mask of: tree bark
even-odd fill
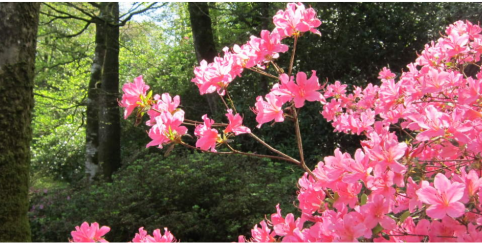
[[[97,20],[96,23],[96,28],[95,43],[96,43],[94,60],[91,69],[91,75],[88,89],[87,108],[86,115],[87,113],[86,132],[86,157],[85,168],[89,183],[93,181],[97,177],[101,170],[98,159],[99,141],[99,90],[101,89],[102,75],[102,69],[104,61],[106,49],[104,26],[106,22]]]
[[[0,242],[31,242],[31,233],[27,215],[29,203],[28,197],[30,154],[30,144],[32,137],[31,121],[34,102],[33,98],[35,53],[40,3],[0,3],[0,29],[2,33],[0,37],[0,170]]]
[[[198,62],[205,60],[209,63],[214,61],[214,59],[218,54],[216,50],[215,45],[212,27],[211,19],[209,15],[209,8],[207,2],[189,2],[188,7],[190,15],[191,27],[193,35],[195,51]],[[215,116],[217,109],[218,95],[214,93],[210,94],[206,94],[206,98],[212,115]]]
[[[101,5],[101,11],[104,11],[106,23],[104,27],[105,39],[105,53],[102,76],[101,87],[101,92],[99,118],[99,160],[105,179],[110,181],[112,175],[121,165],[120,155],[121,151],[120,142],[120,113],[118,104],[119,90],[119,3],[109,3],[103,2]]]

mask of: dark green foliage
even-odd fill
[[[95,185],[86,188],[53,190],[45,193],[41,190],[32,196],[30,216],[34,241],[67,241],[71,231],[84,221],[94,222],[111,227],[111,232],[106,236],[107,240],[119,242],[130,241],[141,225],[150,232],[157,228],[168,227],[176,237],[182,241],[201,241],[205,242],[222,241],[236,241],[239,234],[249,234],[249,230],[263,219],[265,215],[276,212],[275,206],[279,202],[284,213],[292,212],[297,213],[293,205],[296,197],[296,181],[302,175],[301,171],[286,164],[274,163],[269,161],[238,156],[226,157],[208,154],[190,153],[184,150],[175,150],[172,156],[165,158],[157,154],[150,154],[122,168],[113,178],[113,182]]]

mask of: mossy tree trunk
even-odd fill
[[[26,242],[31,241],[31,236],[29,222],[27,215],[28,209],[29,167],[30,163],[30,144],[32,136],[31,122],[34,103],[33,97],[35,53],[40,3],[0,3],[0,29],[2,33],[0,39],[0,175],[0,242]]]
[[[213,32],[211,19],[209,13],[209,8],[207,2],[189,2],[188,7],[190,15],[191,27],[193,35],[195,51],[198,62],[205,60],[209,63],[214,61],[214,59],[218,54],[215,47],[214,37]],[[206,94],[206,98],[212,115],[215,116],[217,109],[217,104],[219,100],[216,93]]]
[[[104,26],[105,40],[105,53],[101,83],[99,122],[99,163],[102,168],[104,176],[107,180],[111,180],[112,174],[121,166],[120,153],[121,155],[120,138],[120,113],[118,104],[119,92],[119,4],[102,2],[101,5],[101,11],[105,14],[103,18],[106,22]]]

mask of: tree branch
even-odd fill
[[[123,26],[135,15],[143,13],[149,10],[152,10],[160,8],[165,6],[168,3],[165,3],[159,6],[153,7],[158,3],[151,3],[150,5],[145,8],[141,10],[136,11],[129,13],[129,15],[123,20],[119,23],[119,26]]]
[[[45,5],[54,11],[60,14],[66,15],[64,16],[58,16],[47,13],[42,12],[42,14],[46,14],[47,16],[64,19],[69,18],[71,18],[84,21],[87,22],[92,22],[92,20],[86,19],[81,17],[75,16],[63,11],[57,9],[44,2],[43,4]]]
[[[83,9],[79,7],[72,3],[67,3],[67,5],[72,7],[76,9],[82,13],[88,16],[92,19],[96,18],[96,16],[91,14],[92,13],[89,13]]]
[[[87,22],[87,24],[78,32],[74,34],[70,35],[64,35],[63,37],[69,38],[74,37],[75,37],[81,34],[89,27],[92,22]]]

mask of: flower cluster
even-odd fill
[[[273,20],[276,27],[272,32],[262,30],[260,37],[252,36],[246,44],[224,49],[224,57],[217,57],[211,64],[203,60],[196,69],[193,81],[203,94],[216,92],[224,97],[230,84],[245,68],[279,79],[268,94],[256,98],[254,110],[259,127],[268,122],[282,122],[287,118],[293,119],[298,127],[298,112],[307,102],[319,102],[323,105],[322,116],[333,124],[335,131],[365,136],[354,156],[336,149],[334,155],[325,157],[312,172],[306,167],[302,154],[301,137],[297,135],[300,153],[300,161],[268,146],[271,151],[278,154],[277,158],[297,164],[307,171],[299,180],[298,207],[302,215],[297,218],[291,213],[283,216],[278,205],[274,214],[254,227],[251,238],[240,236],[239,241],[267,242],[384,241],[403,242],[482,241],[482,155],[482,73],[480,69],[480,57],[482,53],[482,28],[469,22],[458,21],[446,28],[445,36],[425,47],[415,62],[408,65],[407,70],[398,76],[385,66],[379,73],[380,85],[369,84],[365,88],[355,87],[348,93],[348,86],[338,81],[325,87],[320,84],[314,70],[310,77],[303,71],[291,77],[291,68],[287,75],[273,61],[289,48],[280,41],[288,37],[299,38],[302,32],[320,33],[316,28],[321,24],[314,10],[301,4],[290,3],[285,10],[279,10]],[[162,146],[171,143],[184,144],[181,137],[189,132],[182,124],[195,126],[194,135],[198,137],[196,148],[214,153],[219,145],[226,144],[232,152],[238,152],[228,145],[228,137],[248,133],[264,145],[263,141],[251,134],[250,129],[244,126],[241,115],[233,114],[234,106],[226,110],[227,124],[216,123],[205,114],[202,122],[185,120],[178,96],[171,98],[169,94],[157,95],[146,94],[149,87],[138,77],[133,84],[126,84],[123,88],[125,93],[120,105],[126,108],[125,118],[137,107],[140,115],[147,112],[150,118],[146,124],[151,127],[149,134],[152,140],[147,146]],[[141,228],[135,240],[151,240],[161,236],[159,231],[152,238]],[[106,230],[93,233],[90,229],[84,232],[101,242]],[[279,76],[271,75],[264,71],[267,63],[272,63]],[[221,132],[215,127],[226,127]],[[263,156],[254,154],[244,153],[244,155]]]
[[[479,63],[482,50],[479,45],[482,41],[481,28],[469,22],[458,21],[448,27],[443,37],[427,46],[415,62],[407,66],[408,71],[402,73],[397,81],[395,74],[385,67],[379,74],[380,86],[369,84],[366,88],[354,87],[353,92],[347,95],[347,86],[338,81],[326,87],[320,100],[324,106],[321,114],[332,123],[336,131],[366,136],[354,158],[336,148],[334,155],[326,157],[317,166],[312,175],[306,173],[299,181],[298,206],[301,211],[301,217],[296,219],[289,213],[284,220],[279,209],[263,226],[262,231],[256,225],[252,232],[251,241],[270,241],[279,240],[291,242],[359,241],[430,242],[455,241],[469,242],[482,241],[482,177],[481,153],[482,145],[482,74]],[[279,97],[288,93],[280,89],[287,82],[285,77],[283,82],[275,91]]]
[[[265,96],[266,102],[261,95],[257,97],[255,106],[257,108],[253,111],[257,114],[256,119],[259,129],[263,124],[273,120],[276,122],[284,122],[284,112],[282,108],[284,104],[294,102],[295,109],[303,107],[306,101],[324,101],[323,97],[319,91],[321,87],[316,76],[316,71],[312,71],[312,75],[308,80],[306,73],[302,72],[297,73],[295,83],[293,75],[289,78],[287,74],[281,74],[279,78],[280,82],[274,85],[270,93]]]
[[[281,42],[285,37],[298,36],[302,33],[309,31],[317,34],[321,34],[316,28],[321,25],[321,21],[316,18],[316,12],[311,8],[305,9],[304,5],[300,3],[296,4],[290,3],[285,11],[280,10],[273,19],[276,28],[271,32],[267,30],[262,30],[259,37],[251,36],[249,41],[241,46],[237,45],[233,46],[232,51],[227,47],[223,48],[224,54],[223,58],[217,56],[211,64],[204,60],[200,62],[200,66],[196,67],[194,71],[196,77],[191,80],[198,86],[201,94],[212,93],[217,91],[219,95],[225,95],[225,91],[229,84],[246,69],[256,67],[264,70],[265,64],[270,62],[279,57],[279,53],[287,52],[289,47]]]
[[[109,242],[102,237],[110,231],[110,227],[102,226],[99,230],[99,224],[95,222],[90,225],[85,221],[80,227],[78,226],[75,227],[76,230],[71,232],[73,238],[70,242]],[[175,242],[176,240],[174,236],[169,232],[167,228],[163,228],[165,229],[164,235],[162,235],[160,229],[155,229],[152,236],[148,235],[146,231],[141,227],[139,229],[139,233],[136,233],[132,241],[136,243],[144,242]]]

